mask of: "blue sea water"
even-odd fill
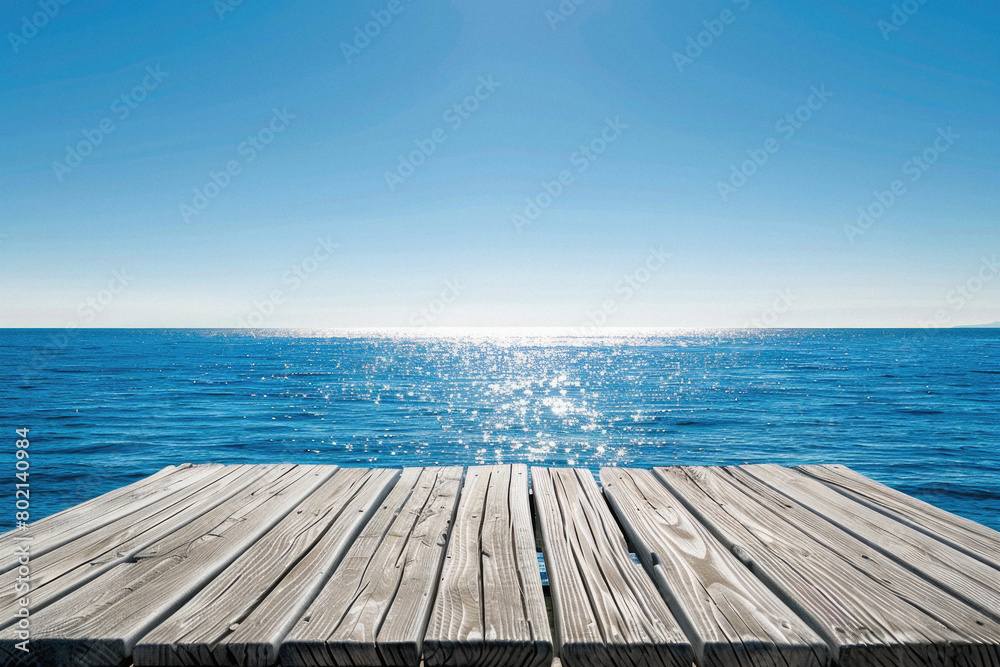
[[[10,483],[9,512],[0,506],[0,531],[14,526],[15,428],[30,428],[31,518],[39,518],[180,462],[288,462],[388,466],[509,462],[582,467],[775,462],[786,464],[836,462],[951,511],[1000,529],[1000,418],[1000,329],[962,330],[773,330],[625,331],[587,339],[536,332],[426,335],[380,332],[205,330],[0,330],[0,463]]]

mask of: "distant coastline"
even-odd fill
[[[962,329],[975,328],[1000,328],[1000,321],[994,321],[994,322],[985,324],[963,325],[959,325],[952,328]]]

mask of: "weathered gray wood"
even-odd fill
[[[361,531],[381,505],[399,477],[400,470],[378,471],[381,476],[368,485],[380,483],[375,499],[366,487],[345,507],[345,520],[336,524],[317,545],[289,574],[268,597],[267,602],[252,613],[224,642],[230,655],[241,656],[248,664],[269,664],[278,657],[281,642],[319,594],[323,586],[339,565]],[[346,517],[348,513],[357,515],[353,521]]]
[[[995,569],[929,536],[864,505],[854,502],[818,480],[803,473],[776,465],[741,466],[743,470],[889,556],[912,571],[919,573],[994,619],[1000,621],[1000,577]]]
[[[215,466],[208,468],[210,474],[117,520],[31,560],[31,609],[36,612],[130,558],[135,554],[225,501],[262,476],[267,468],[263,466]],[[12,625],[16,620],[14,613],[19,607],[14,587],[17,571],[0,574],[0,628]]]
[[[444,468],[406,469],[380,509],[366,526],[341,564],[282,644],[280,654],[282,665],[361,665],[414,666],[419,664],[422,640],[456,505],[462,474],[461,467]]]
[[[0,535],[0,553],[3,559],[0,563],[0,573],[6,572],[17,566],[17,557],[11,558],[18,537],[30,536],[32,558],[36,558],[77,538],[87,534],[175,491],[204,477],[220,467],[216,464],[193,465],[185,464],[177,467],[169,466],[150,476],[29,524],[23,531],[14,530]]]
[[[532,467],[531,471],[536,510],[539,516],[551,593],[559,656],[566,667],[602,667],[610,665],[689,667],[693,661],[693,649],[645,571],[630,558],[625,538],[606,504],[592,475],[588,470]]]
[[[847,497],[873,508],[996,568],[1000,569],[1000,533],[981,524],[951,513],[877,482],[842,465],[803,465],[797,469],[819,479]]]
[[[339,471],[314,492],[167,620],[160,624],[136,645],[133,655],[134,665],[270,665],[276,662],[280,641],[312,600],[360,530],[387,494],[399,470],[348,468]]]
[[[429,667],[440,665],[546,665],[552,659],[552,644],[534,542],[527,488],[527,468],[519,464],[511,466],[479,466],[470,468],[467,473],[432,615],[424,642],[424,663]]]
[[[943,593],[932,590],[918,606],[897,595],[879,579],[892,569],[891,577],[920,578],[897,566],[879,567],[877,572],[858,567],[849,560],[852,552],[864,546],[830,523],[805,512],[789,512],[788,499],[762,484],[745,484],[731,474],[731,469],[700,467],[655,468],[656,473],[699,520],[780,597],[826,639],[834,660],[841,667],[867,667],[876,665],[899,664],[981,667],[1000,663],[1000,625],[960,604],[958,613],[948,615],[949,624],[966,632],[954,631],[922,609],[936,607]],[[832,545],[854,542],[844,555]]]
[[[471,468],[458,503],[461,469],[409,470],[406,482],[391,483],[399,471],[350,470],[284,465],[169,468],[152,477],[39,522],[42,548],[31,557],[32,656],[38,665],[199,664],[268,665],[291,650],[288,664],[415,665],[424,646],[426,665],[529,665],[549,661],[552,649],[537,566],[523,465]],[[684,667],[683,637],[667,624],[672,614],[691,639],[701,667],[818,667],[827,651],[810,626],[832,645],[839,667],[953,666],[1000,667],[1000,577],[994,561],[998,534],[836,466],[806,467],[805,471],[750,466],[737,468],[676,468],[647,471],[604,470],[606,496],[653,577],[631,562],[619,528],[587,471],[535,469],[535,489],[563,658],[567,666],[642,665]],[[17,570],[0,576],[0,664],[22,663],[16,642],[13,587]],[[319,630],[333,626],[321,640],[281,642],[302,624]]]
[[[605,468],[600,471],[605,494],[646,567],[652,572],[662,595],[694,645],[696,659],[701,666],[786,665],[790,667],[820,667],[827,662],[828,649],[823,640],[800,619],[701,525],[649,470]]]
[[[91,666],[120,664],[126,660],[137,640],[184,603],[277,523],[333,473],[335,466],[301,466],[282,465],[271,467],[257,483],[168,537],[139,552],[132,561],[119,564],[97,579],[32,615],[32,653],[43,667],[69,665]],[[17,658],[14,628],[0,632],[0,662]]]

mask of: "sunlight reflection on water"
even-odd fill
[[[50,489],[38,501],[53,511],[166,466],[186,461],[337,463],[341,465],[423,465],[507,462],[575,466],[700,464],[840,462],[940,504],[977,516],[1000,497],[1000,467],[996,455],[995,409],[1000,376],[985,371],[997,367],[998,334],[989,330],[954,330],[926,338],[913,331],[831,330],[606,330],[598,337],[572,337],[562,330],[389,331],[93,330],[76,332],[67,347],[49,351],[47,331],[0,332],[0,364],[15,371],[0,390],[0,398],[20,425],[32,427],[40,456],[33,466]]]

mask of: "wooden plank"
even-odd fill
[[[377,476],[345,507],[345,519],[336,523],[310,552],[269,595],[266,602],[241,623],[235,632],[224,640],[230,654],[244,661],[244,664],[271,664],[277,655],[282,641],[312,603],[355,541],[358,535],[384,501],[387,494],[399,477],[399,470],[377,470]],[[375,484],[379,484],[377,494],[371,487]]]
[[[912,571],[920,574],[994,619],[1000,621],[1000,580],[995,569],[929,536],[866,506],[849,499],[818,480],[803,473],[775,465],[740,466],[746,472],[884,553]]]
[[[168,536],[194,519],[222,503],[261,477],[268,468],[264,466],[216,466],[208,476],[181,488],[174,493],[75,540],[31,560],[31,609],[36,612],[130,558],[163,537]],[[14,613],[19,607],[14,587],[18,571],[11,571],[0,576],[0,628],[12,625],[16,620]]]
[[[951,513],[870,479],[842,465],[804,465],[796,468],[818,479],[855,501],[862,503],[914,528],[996,568],[1000,569],[1000,533],[981,524]]]
[[[511,466],[478,466],[470,468],[467,473],[424,646],[424,663],[429,667],[440,665],[547,665],[552,659],[552,643],[534,542],[527,488],[527,467],[519,464]]]
[[[841,667],[865,667],[888,664],[955,665],[982,667],[1000,662],[1000,625],[958,603],[959,613],[949,615],[948,624],[965,631],[953,630],[923,609],[936,607],[943,594],[932,589],[917,605],[896,594],[879,579],[892,569],[890,577],[920,578],[892,563],[873,572],[848,560],[853,550],[866,548],[837,527],[806,512],[789,512],[788,500],[764,484],[742,484],[729,469],[698,467],[655,468],[655,472],[704,525],[827,641],[834,661]],[[837,551],[832,545],[850,543],[846,555]]]
[[[301,620],[295,625],[280,647],[281,665],[385,665],[391,667],[419,664],[423,637],[451,523],[453,519],[462,475],[461,467],[405,469],[402,476]]]
[[[339,471],[320,487],[167,620],[161,623],[136,645],[132,658],[137,667],[149,665],[270,665],[276,662],[280,641],[314,598],[357,534],[387,494],[400,471],[387,469],[346,468]]]
[[[630,558],[626,540],[591,473],[584,469],[552,469],[533,467],[531,471],[535,502],[540,521],[551,593],[558,651],[563,664],[569,667],[599,667],[610,665],[689,667],[693,661],[693,649],[645,571]]]
[[[17,557],[10,557],[16,546],[15,538],[30,536],[32,557],[35,558],[121,518],[136,510],[204,477],[220,467],[216,464],[193,465],[185,464],[177,467],[169,466],[150,476],[29,524],[24,531],[13,530],[0,535],[0,554],[4,554],[0,566],[0,574],[17,567]]]
[[[118,665],[126,661],[138,639],[177,609],[277,523],[333,473],[335,466],[304,466],[280,465],[271,467],[257,483],[163,540],[138,553],[132,561],[119,564],[102,576],[32,615],[32,654],[41,666],[76,665],[83,667],[102,665]],[[9,628],[0,632],[0,661],[15,659],[20,652],[15,649],[16,634]]]
[[[827,663],[828,649],[823,640],[783,603],[731,553],[711,535],[649,470],[603,468],[600,474],[605,494],[644,564],[652,573],[661,593],[693,644],[697,661],[700,667],[762,665],[792,667],[819,667]]]

